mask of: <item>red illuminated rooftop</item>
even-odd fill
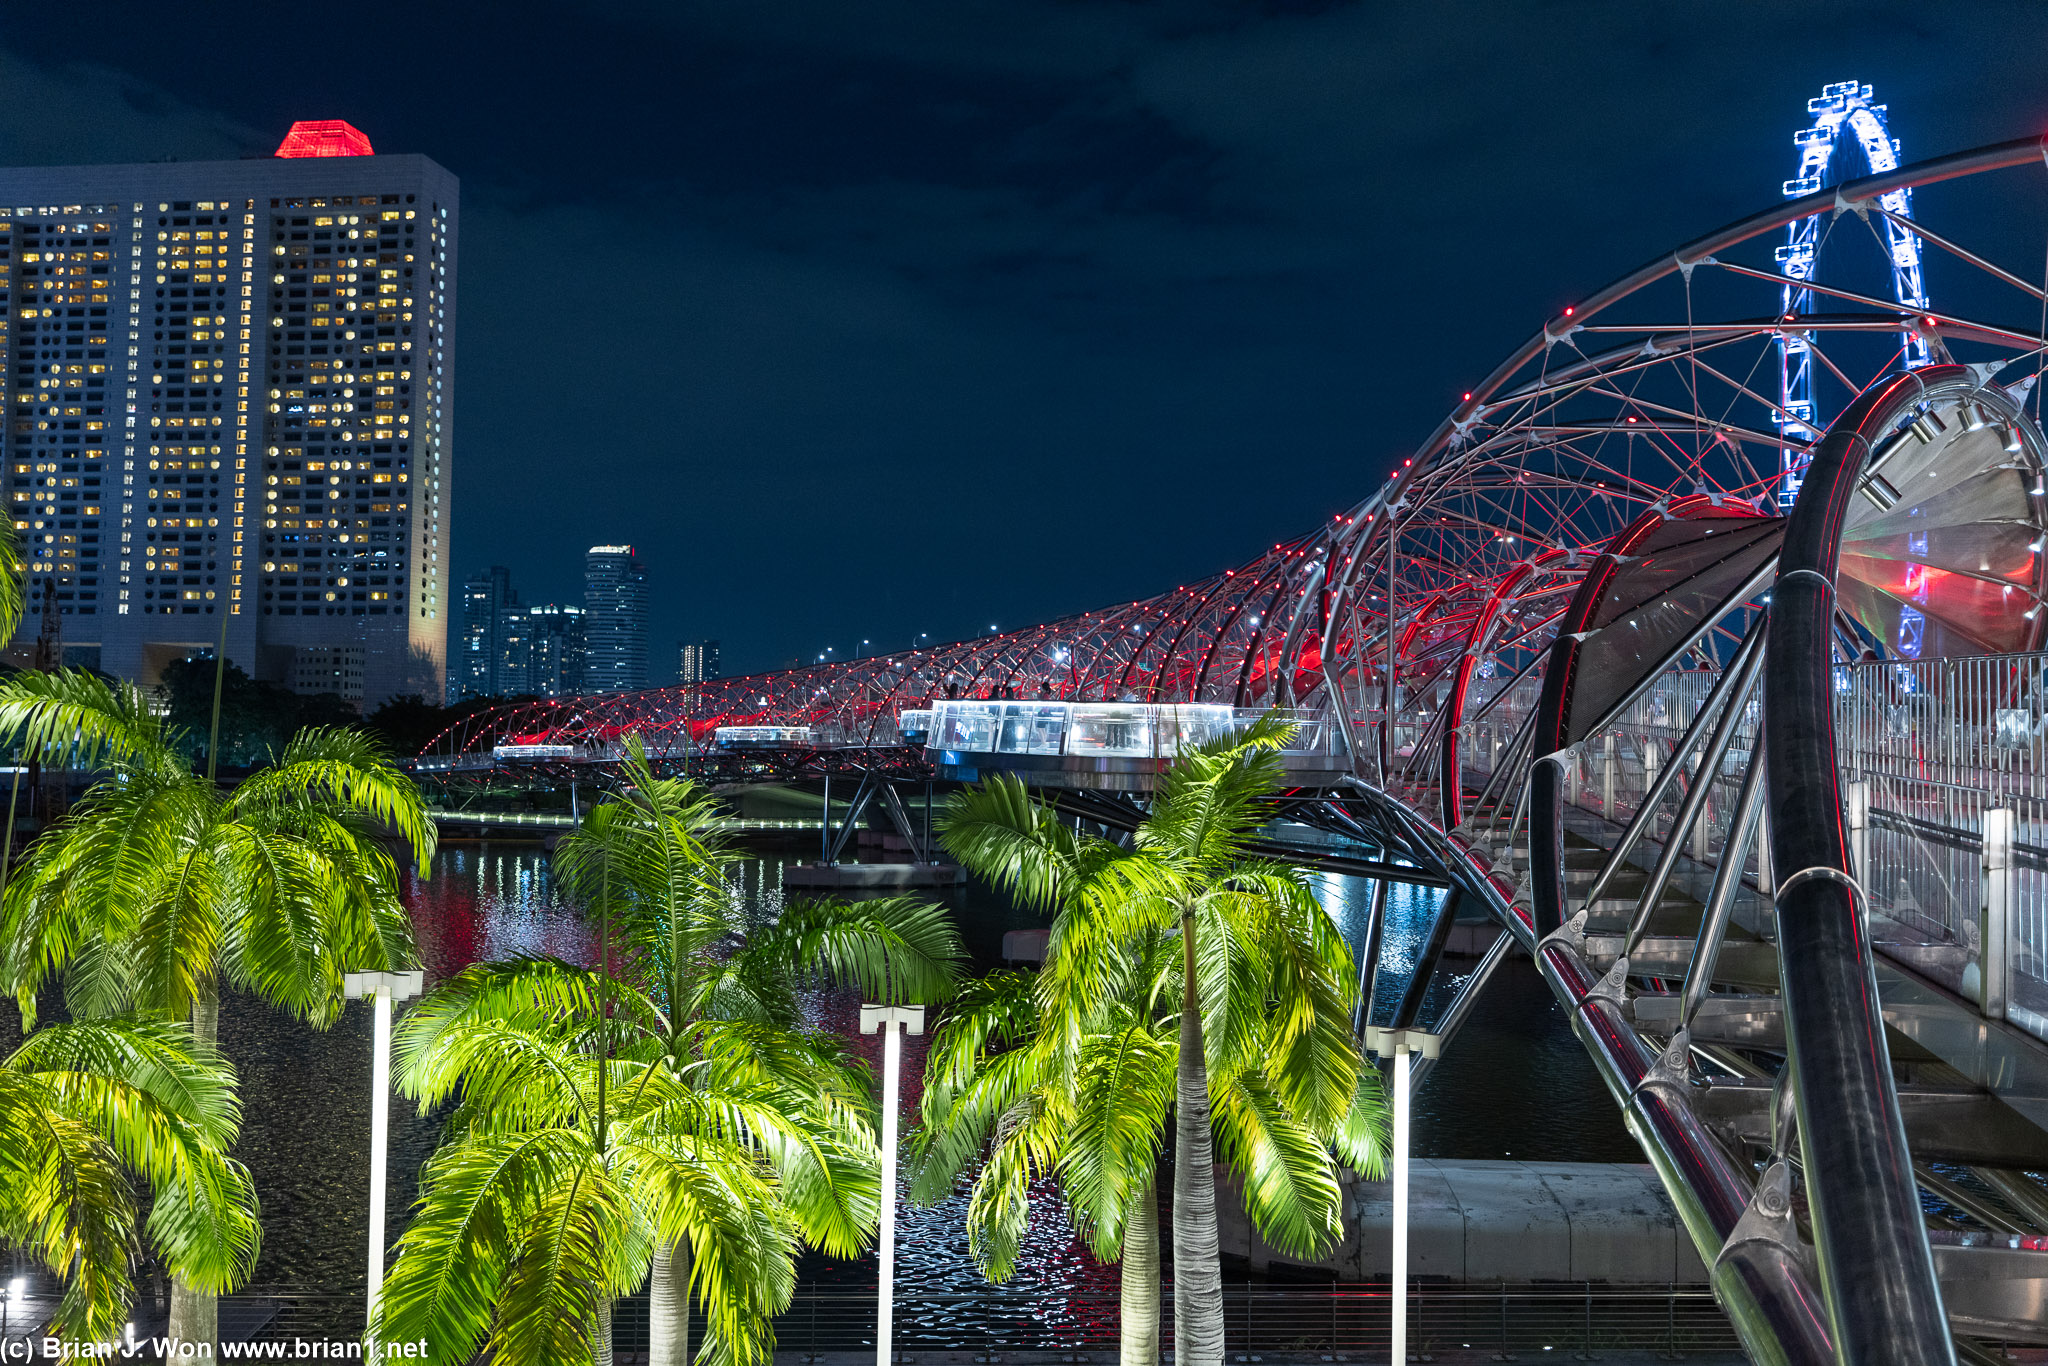
[[[294,123],[277,149],[276,156],[282,158],[298,158],[375,155],[367,136],[352,125],[343,120],[302,120]]]

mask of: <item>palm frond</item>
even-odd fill
[[[717,1366],[759,1366],[773,1359],[773,1316],[787,1307],[794,1294],[798,1228],[757,1166],[722,1145],[686,1143],[676,1152],[649,1159],[637,1183],[646,1193],[657,1237],[666,1243],[687,1239],[693,1253],[689,1282],[704,1313],[708,1331],[698,1360]]]
[[[261,1244],[255,1192],[247,1168],[227,1157],[240,1122],[231,1069],[212,1051],[196,1050],[183,1027],[161,1021],[95,1020],[48,1026],[30,1035],[0,1069],[0,1126],[25,1123],[44,1145],[40,1173],[22,1164],[0,1165],[0,1220],[19,1231],[40,1228],[43,1242],[65,1230],[64,1258],[78,1257],[68,1301],[81,1322],[105,1323],[103,1296],[126,1288],[126,1271],[89,1263],[103,1255],[127,1256],[134,1215],[124,1172],[135,1172],[155,1197],[146,1232],[160,1259],[185,1281],[211,1293],[226,1292],[245,1282]],[[12,1149],[19,1134],[9,1131],[1,1147]],[[125,1221],[126,1230],[117,1240],[111,1230]],[[125,1299],[111,1313],[125,1313]]]
[[[358,812],[396,833],[406,844],[418,868],[430,864],[438,835],[415,783],[393,764],[381,744],[366,732],[350,728],[308,728],[295,735],[269,768],[262,769],[243,782],[227,801],[231,818],[241,819],[255,811],[295,805]]]
[[[1080,1051],[1075,1090],[1075,1123],[1064,1147],[1062,1164],[1067,1196],[1083,1234],[1098,1257],[1110,1261],[1120,1254],[1125,1219],[1135,1199],[1150,1196],[1163,1140],[1165,1117],[1175,1094],[1178,1043],[1134,1016],[1122,1029],[1090,1036]]]
[[[116,762],[160,776],[187,772],[161,719],[154,714],[144,693],[131,683],[110,681],[88,670],[62,669],[54,672],[22,671],[0,681],[0,738],[20,744],[24,758],[34,758],[49,766],[90,770]]]
[[[986,1160],[971,1189],[967,1217],[970,1251],[986,1279],[998,1285],[1012,1276],[1029,1219],[1031,1183],[1056,1173],[1061,1139],[1068,1115],[1057,1103],[1061,1093],[1049,1088],[1030,1092],[999,1119]]]
[[[640,1209],[599,1153],[591,1153],[575,1166],[557,1170],[524,1221],[506,1271],[492,1344],[492,1360],[507,1366],[549,1366],[588,1359],[600,1310],[629,1292],[645,1277],[652,1257],[652,1231]]]
[[[489,1057],[490,1041],[518,1036],[534,1039],[536,1049],[546,1039],[553,1058],[544,1074],[556,1080],[536,1082],[564,1099],[579,1086],[568,1060],[597,1018],[602,977],[593,970],[552,958],[528,957],[509,961],[472,964],[440,983],[406,1011],[395,1032],[395,1085],[400,1093],[420,1103],[423,1115],[467,1085],[473,1067],[485,1078],[496,1075],[501,1064]],[[614,989],[611,997],[631,1012],[634,996]]]
[[[13,523],[10,519],[0,526],[0,646],[9,643],[19,627],[26,609],[25,562]]]
[[[1381,1074],[1376,1067],[1366,1066],[1360,1069],[1353,1102],[1333,1137],[1333,1146],[1344,1162],[1369,1180],[1384,1179],[1391,1150],[1390,1123],[1390,1105]]]
[[[798,901],[786,904],[775,923],[752,932],[734,958],[794,966],[799,974],[811,974],[837,985],[858,988],[865,999],[893,1004],[944,1001],[954,989],[965,952],[948,912],[941,906],[914,898],[885,898],[858,902]]]
[[[1265,1241],[1291,1257],[1315,1257],[1342,1236],[1341,1193],[1327,1148],[1312,1129],[1300,1122],[1260,1076],[1242,1074],[1219,1087],[1212,1082],[1212,1112],[1219,1154],[1241,1181],[1247,1211]]]
[[[411,1223],[399,1240],[398,1251],[367,1337],[373,1341],[426,1341],[429,1361],[457,1366],[470,1361],[495,1325],[504,1286],[521,1246],[525,1225],[561,1180],[587,1170],[592,1156],[588,1137],[577,1131],[552,1129],[529,1133],[479,1136],[443,1147],[427,1164]],[[586,1359],[587,1352],[554,1360]]]
[[[1065,906],[1077,874],[1078,838],[1059,822],[1053,808],[1034,799],[1020,777],[999,775],[978,786],[969,787],[950,797],[935,823],[941,845],[967,868],[1004,890],[1021,905],[1044,912]]]

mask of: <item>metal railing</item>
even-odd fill
[[[1880,951],[2040,1038],[2048,1038],[2048,653],[1904,663],[1866,662],[1835,668],[1836,742],[1858,875],[1870,901],[1873,938]],[[1565,802],[1621,825],[1631,821],[1719,678],[1713,671],[1685,670],[1666,673],[1609,725],[1564,753]],[[1761,702],[1749,698],[1683,852],[1705,866],[1721,859],[1743,775],[1754,761]],[[1506,717],[1490,735],[1482,722],[1469,735],[1467,771],[1487,779],[1508,750]],[[1690,772],[1668,792],[1644,838],[1652,847],[1666,840]],[[1744,879],[1761,883],[1764,857],[1759,841],[1745,859]],[[1518,791],[1526,757],[1500,789]]]
[[[1673,1353],[1738,1351],[1738,1339],[1708,1288],[1699,1285],[1637,1286],[1599,1283],[1424,1284],[1408,1287],[1408,1339],[1414,1351],[1573,1352],[1634,1349]],[[903,1353],[979,1353],[1057,1351],[1115,1356],[1121,1324],[1121,1298],[1108,1285],[1084,1292],[1024,1293],[999,1289],[947,1294],[899,1294],[894,1301],[893,1345]],[[1312,1359],[1352,1353],[1384,1355],[1390,1346],[1391,1302],[1386,1282],[1301,1285],[1226,1285],[1222,1291],[1227,1351]],[[228,1296],[221,1304],[222,1339],[240,1344],[287,1344],[286,1360],[297,1344],[347,1345],[361,1335],[364,1308],[360,1294],[253,1292]],[[873,1289],[806,1288],[775,1321],[778,1360],[803,1362],[830,1353],[873,1350],[877,1307]],[[625,1363],[649,1350],[648,1298],[644,1291],[613,1306],[613,1345]],[[163,1307],[138,1306],[138,1337],[145,1343],[163,1331]],[[1161,1291],[1161,1348],[1173,1347],[1173,1297],[1170,1282]],[[693,1353],[706,1328],[693,1300],[687,1324]],[[237,1348],[235,1355],[255,1360],[268,1355]],[[33,1326],[15,1323],[14,1334],[33,1333]]]
[[[1836,668],[1836,750],[1841,757],[1855,862],[1871,909],[1873,939],[1880,950],[1977,1004],[1984,1013],[2048,1039],[2048,653],[1910,662],[1865,662]]]
[[[576,825],[576,819],[565,812],[500,812],[430,807],[427,813],[438,823],[452,825],[515,826],[567,829]],[[784,831],[815,831],[823,825],[819,819],[780,819],[716,818],[706,823],[707,829],[728,833],[742,833]]]
[[[1413,1351],[1484,1349],[1500,1352],[1583,1352],[1632,1348],[1673,1353],[1739,1350],[1739,1341],[1709,1290],[1702,1286],[1629,1286],[1563,1282],[1558,1284],[1411,1285],[1407,1334]],[[1038,1295],[993,1290],[965,1294],[896,1296],[892,1339],[899,1352],[1117,1352],[1121,1301],[1115,1294]],[[1224,1286],[1226,1351],[1313,1359],[1341,1353],[1385,1354],[1391,1342],[1391,1300],[1385,1283],[1292,1286]],[[803,1290],[776,1323],[778,1358],[801,1361],[821,1354],[874,1349],[875,1305],[872,1291]],[[646,1299],[622,1301],[614,1318],[614,1346],[624,1354],[647,1349]],[[1174,1346],[1171,1285],[1162,1288],[1162,1350]],[[692,1342],[702,1331],[693,1314]]]

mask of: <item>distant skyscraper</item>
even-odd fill
[[[509,570],[502,566],[493,566],[465,582],[462,600],[462,635],[456,658],[449,670],[448,700],[451,704],[470,697],[503,695],[506,624],[518,595],[510,583]]]
[[[588,550],[585,575],[585,617],[588,646],[587,684],[592,692],[615,692],[646,687],[647,645],[645,623],[645,575],[632,545],[597,545]]]
[[[530,694],[535,691],[530,682],[532,634],[528,610],[516,604],[503,608],[500,616],[497,665],[494,680],[494,692],[502,697]]]
[[[692,686],[720,677],[720,644],[718,640],[679,641],[679,661],[678,682],[685,686]]]
[[[442,693],[450,605],[445,574],[458,215],[456,178],[421,155],[375,155],[362,133],[336,121],[297,125],[271,159],[0,169],[0,401],[12,416],[0,435],[8,503],[26,557],[29,601],[53,578],[67,648],[96,648],[105,670],[149,685],[166,664],[217,645],[225,612],[227,655],[259,679],[329,691],[338,667],[367,707],[399,692]]]
[[[527,668],[523,691],[547,697],[571,697],[587,691],[587,660],[586,613],[583,608],[550,604],[526,608]]]

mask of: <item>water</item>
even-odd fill
[[[251,1169],[263,1202],[265,1241],[253,1285],[302,1292],[360,1294],[364,1286],[371,1008],[352,1003],[339,1023],[325,1032],[286,1019],[249,998],[230,996],[223,1004],[220,1040],[242,1075],[246,1122],[237,1154]],[[1641,1161],[1611,1102],[1532,967],[1518,960],[1504,964],[1455,1043],[1418,1094],[1414,1138],[1416,1156]],[[430,870],[407,887],[429,985],[472,961],[527,952],[592,962],[596,935],[564,901],[538,846],[497,844],[444,846]],[[906,1292],[967,1293],[984,1285],[967,1250],[964,1195],[935,1208],[901,1215],[898,1278]],[[1058,1302],[1113,1292],[1116,1272],[1093,1262],[1049,1197],[1033,1203],[1038,1213],[1010,1290]],[[951,908],[978,971],[998,966],[1003,932],[1044,923],[985,886],[972,885],[939,895]],[[1377,1013],[1387,1017],[1442,893],[1397,887],[1390,897]],[[393,1103],[387,1208],[395,1237],[416,1195],[418,1171],[440,1137],[439,1120]],[[879,1040],[857,1034],[858,1000],[850,993],[819,993],[805,1004],[811,1022],[844,1033],[879,1073]],[[767,852],[742,867],[743,890],[758,913],[771,916],[781,905],[781,868],[799,855]],[[1370,883],[1330,875],[1319,892],[1355,945],[1362,936]],[[843,1265],[812,1254],[800,1268],[806,1284],[849,1286],[874,1283],[873,1258]],[[904,1053],[905,1106],[914,1104],[924,1059],[923,1040],[911,1038]],[[1426,1022],[1441,1008],[1439,987],[1422,1011]]]

